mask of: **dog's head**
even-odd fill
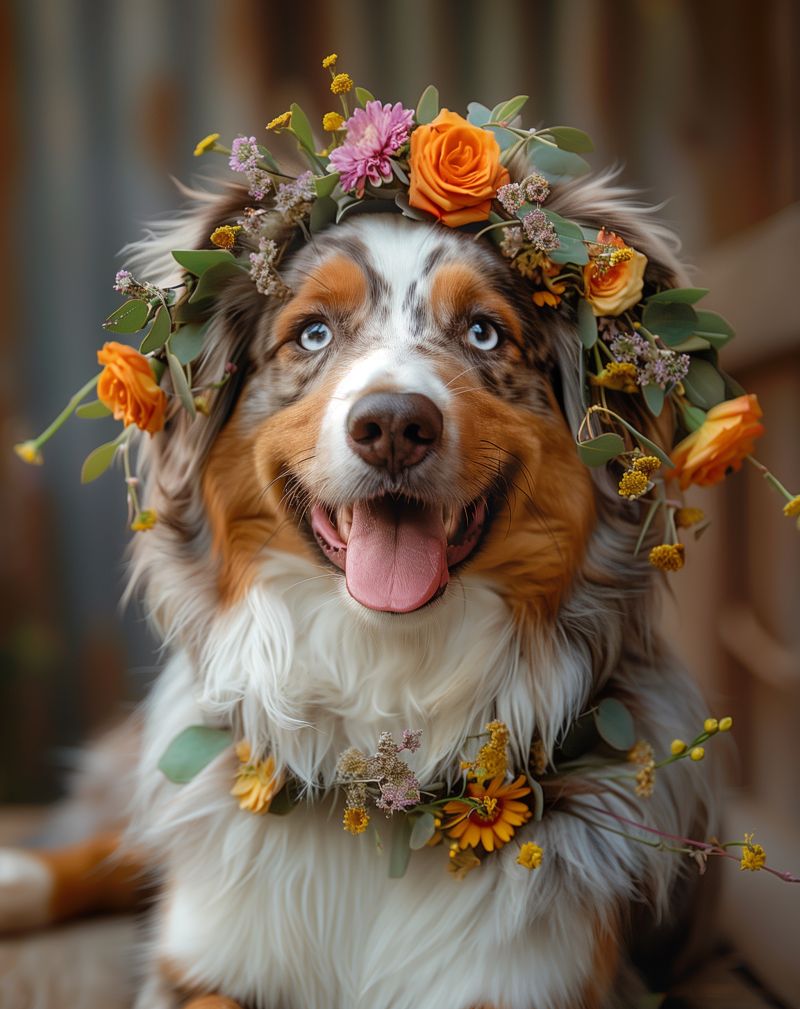
[[[460,575],[491,584],[523,619],[555,615],[576,582],[589,576],[611,585],[623,568],[630,583],[629,556],[613,558],[615,548],[630,553],[630,524],[619,510],[605,507],[603,480],[593,480],[575,452],[574,434],[581,401],[580,342],[568,311],[533,305],[530,286],[485,239],[392,214],[362,214],[289,251],[280,272],[290,294],[282,300],[264,298],[244,276],[219,295],[204,357],[194,376],[197,386],[217,379],[226,360],[235,362],[238,373],[212,404],[211,416],[191,422],[179,411],[148,449],[150,498],[160,514],[159,528],[138,542],[138,571],[151,577],[159,566],[194,565],[194,587],[202,583],[217,608],[237,602],[259,576],[266,549],[302,555],[340,580],[342,605],[403,620],[424,609],[432,612]],[[550,197],[553,210],[590,227],[612,229],[648,256],[648,284],[671,285],[681,279],[666,232],[607,178],[565,186]],[[212,227],[240,217],[247,196],[237,193],[204,205],[185,221],[200,245]],[[164,577],[154,577],[153,608],[169,626],[183,605]],[[155,247],[144,243],[138,254],[147,266]],[[615,546],[601,528],[616,526]],[[621,413],[633,399],[619,394]]]

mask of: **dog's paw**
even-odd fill
[[[50,867],[33,852],[14,849],[0,849],[0,931],[11,932],[34,928],[48,923],[50,919],[50,905],[54,882]]]

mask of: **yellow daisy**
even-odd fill
[[[503,786],[503,777],[499,775],[486,784],[479,782],[470,783],[467,787],[467,795],[481,804],[478,808],[460,799],[452,800],[444,804],[443,813],[451,818],[444,826],[449,836],[457,840],[461,849],[481,845],[485,851],[490,852],[503,846],[513,837],[516,828],[529,820],[532,814],[525,803],[517,800],[530,793],[530,788],[526,785],[524,776],[520,775],[516,780]]]

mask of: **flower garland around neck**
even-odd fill
[[[763,870],[786,882],[800,882],[800,876],[767,866],[765,849],[748,833],[743,841],[698,840],[673,835],[615,811],[620,805],[604,802],[604,797],[645,804],[658,786],[658,778],[671,766],[686,759],[697,766],[705,759],[708,740],[732,730],[732,717],[709,718],[690,742],[675,738],[659,757],[650,743],[636,738],[632,715],[618,698],[604,697],[574,721],[550,757],[540,740],[533,741],[525,767],[513,769],[509,756],[509,730],[501,720],[490,721],[482,734],[468,738],[482,741],[474,757],[460,761],[457,790],[440,781],[424,787],[406,760],[422,746],[421,731],[403,730],[399,744],[391,732],[381,732],[374,754],[351,746],[339,755],[334,783],[327,793],[344,794],[343,829],[356,838],[371,833],[379,858],[385,854],[380,819],[392,825],[387,874],[396,879],[404,875],[414,852],[429,848],[446,847],[450,874],[459,880],[512,842],[517,865],[526,870],[546,870],[548,855],[539,824],[555,810],[601,831],[609,831],[633,842],[690,859],[703,874],[710,856],[737,861],[741,870]],[[287,815],[302,801],[311,802],[325,795],[322,789],[302,793],[301,783],[284,772],[277,772],[273,756],[255,758],[247,741],[235,743],[230,730],[190,725],[173,740],[159,762],[159,769],[172,783],[186,785],[214,760],[234,748],[237,763],[230,792],[242,811],[256,815]],[[582,802],[569,803],[578,794]]]

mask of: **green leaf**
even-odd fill
[[[80,479],[83,485],[94,481],[106,471],[113,461],[119,442],[115,439],[96,448],[86,458],[82,466]]]
[[[681,406],[684,423],[690,433],[700,428],[706,419],[706,415],[705,411],[684,401]]]
[[[642,388],[642,393],[646,403],[651,413],[656,417],[660,416],[663,408],[665,397],[665,391],[657,384],[650,383]]]
[[[180,399],[182,404],[193,419],[196,415],[196,410],[193,399],[184,370],[178,358],[168,348],[167,353],[167,360],[174,390],[176,394]]]
[[[437,115],[439,111],[439,93],[437,88],[433,85],[428,85],[423,92],[418,102],[416,110],[416,122],[421,125],[430,123]]]
[[[692,336],[681,343],[672,345],[671,349],[679,353],[687,353],[707,350],[711,348],[711,344],[705,339],[696,336]]]
[[[636,740],[633,718],[627,708],[618,700],[614,698],[604,698],[593,713],[598,732],[602,738],[608,745],[617,750],[628,750],[633,746]]]
[[[190,323],[181,327],[172,334],[169,343],[170,350],[182,366],[195,360],[202,350],[208,332],[208,324]]]
[[[656,302],[646,304],[641,323],[652,333],[658,336],[669,346],[683,342],[695,332],[697,325],[697,313],[690,305],[682,302]]]
[[[95,400],[78,407],[75,412],[77,416],[86,419],[99,419],[110,415],[112,411],[104,404],[97,400]]]
[[[160,759],[158,765],[159,770],[171,781],[177,784],[184,784],[190,781],[221,753],[233,743],[231,731],[200,725],[194,725],[186,728],[173,739]]]
[[[511,99],[498,105],[492,110],[491,119],[494,122],[499,122],[510,123],[521,110],[527,102],[529,96],[525,95],[518,95]]]
[[[554,126],[539,132],[554,141],[561,150],[576,153],[587,153],[594,151],[594,146],[590,137],[584,132],[576,128],[565,126]]]
[[[547,144],[532,137],[532,159],[535,169],[552,183],[558,183],[567,181],[580,177],[590,171],[590,165],[577,154]]]
[[[606,432],[594,438],[578,443],[578,453],[583,463],[591,467],[598,467],[602,466],[626,450],[623,438],[616,433]]]
[[[583,232],[579,225],[572,221],[564,218],[553,211],[545,209],[543,212],[553,225],[560,238],[572,238],[582,242],[583,240]],[[518,212],[517,216],[522,216],[535,208],[531,204],[527,204]]]
[[[531,788],[534,801],[533,818],[535,822],[541,822],[544,808],[544,793],[541,784],[534,778],[528,775],[528,782]]]
[[[408,199],[408,193],[402,192],[395,195],[395,203],[401,210],[404,216],[417,221],[428,221],[435,220],[434,216],[425,211],[410,205]]]
[[[723,317],[717,313],[705,310],[697,310],[698,324],[694,335],[707,341],[717,349],[723,346],[735,336],[735,331],[729,322]]]
[[[483,104],[476,102],[470,102],[468,105],[467,121],[471,124],[479,127],[483,126],[491,120],[491,110]]]
[[[581,298],[578,302],[577,307],[577,318],[580,337],[584,347],[588,350],[594,346],[598,337],[598,329],[597,320],[592,310],[590,305],[585,299]]]
[[[418,850],[424,847],[434,835],[436,830],[434,816],[430,813],[426,812],[417,818],[415,818],[409,840],[409,847],[413,850]]]
[[[160,349],[169,337],[171,328],[171,319],[169,310],[163,306],[157,311],[151,327],[140,345],[140,352],[144,354],[152,353]]]
[[[553,263],[583,265],[589,262],[588,252],[583,242],[572,238],[559,238],[559,247],[546,253],[548,257]]]
[[[314,178],[314,186],[317,197],[322,197],[329,196],[335,188],[338,182],[340,177],[339,173],[334,173]]]
[[[283,816],[291,812],[297,806],[299,799],[296,786],[290,780],[277,792],[271,801],[267,811],[270,815]]]
[[[367,102],[375,100],[375,96],[368,90],[362,87],[357,86],[355,89],[356,98],[359,104],[362,108],[366,106]]]
[[[333,198],[328,195],[319,197],[314,203],[311,210],[309,225],[312,234],[317,234],[337,219],[337,213],[339,206]]]
[[[291,128],[300,144],[309,152],[315,154],[315,145],[312,131],[310,123],[306,115],[297,103],[293,103],[290,107],[291,113]]]
[[[207,270],[221,263],[228,263],[236,261],[230,252],[223,250],[178,250],[172,252],[173,258],[188,272],[199,277]]]
[[[655,500],[650,503],[647,514],[642,526],[634,548],[633,555],[634,557],[638,556],[639,552],[655,516],[662,502],[658,500]]]
[[[189,304],[195,304],[219,295],[230,279],[248,273],[247,268],[234,259],[227,261],[216,263],[202,273],[189,300]]]
[[[113,312],[104,322],[103,327],[111,332],[122,333],[133,333],[141,330],[146,323],[150,312],[150,307],[147,302],[138,299],[127,301]]]
[[[409,178],[402,166],[396,159],[389,158],[395,176],[404,186],[409,186],[410,182]]]
[[[589,713],[576,719],[568,728],[563,739],[559,742],[557,764],[563,758],[569,760],[575,759],[590,750],[596,745],[598,738],[597,728],[594,720]]]
[[[694,358],[691,363],[687,374],[683,380],[683,384],[687,395],[692,403],[704,409],[709,409],[725,399],[725,382],[722,376],[713,364],[701,358]]]
[[[267,166],[269,170],[280,175],[281,171],[280,167],[268,149],[264,146],[259,144],[258,149],[261,158]]]
[[[394,816],[388,876],[394,879],[402,878],[405,874],[410,858],[411,852],[410,843],[412,828],[410,817],[400,814]]]
[[[693,304],[700,300],[709,293],[709,289],[699,288],[675,288],[661,291],[653,295],[646,299],[648,304],[653,303],[680,303]]]

